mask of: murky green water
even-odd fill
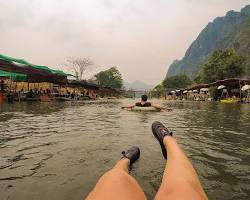
[[[15,199],[21,199],[43,200],[47,199],[74,200],[83,199],[91,189],[101,175],[115,164],[116,160],[121,157],[120,152],[132,145],[138,145],[141,149],[141,157],[133,169],[132,174],[142,186],[148,197],[152,199],[159,187],[165,163],[163,159],[158,144],[152,136],[150,128],[153,121],[160,120],[173,130],[176,137],[192,161],[199,174],[205,189],[210,199],[226,200],[231,199],[249,199],[250,193],[250,105],[229,105],[216,103],[196,102],[159,102],[163,105],[173,108],[173,112],[148,113],[132,112],[120,109],[121,106],[130,100],[123,100],[110,103],[91,104],[87,103],[25,103],[10,105],[0,105],[0,200]]]

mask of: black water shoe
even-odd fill
[[[139,160],[140,154],[140,149],[137,147],[134,146],[130,148],[126,151],[124,151],[122,152],[123,156],[124,159],[124,157],[129,159],[130,161],[130,167],[138,158]]]
[[[160,122],[157,121],[152,124],[152,131],[155,137],[158,141],[160,144],[164,158],[167,159],[167,151],[165,147],[163,142],[163,138],[166,136],[171,136],[173,135],[172,131],[171,131],[164,126],[161,122]]]

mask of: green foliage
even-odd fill
[[[210,95],[213,100],[217,101],[219,98],[221,94],[221,92],[216,88],[218,87],[210,87],[209,90]]]
[[[151,93],[153,97],[160,98],[160,97],[165,95],[165,91],[166,91],[163,85],[162,84],[158,84],[152,91],[152,93]]]
[[[248,5],[239,12],[230,11],[223,17],[219,17],[214,20],[205,27],[201,32],[197,38],[190,46],[187,50],[183,59],[175,62],[170,66],[168,71],[167,76],[168,77],[176,75],[185,74],[191,78],[195,78],[201,69],[202,64],[216,49],[220,49],[233,48],[241,55],[246,57],[246,62],[245,64],[246,68],[245,75],[250,76],[250,13],[250,5]]]
[[[233,49],[226,49],[224,50],[218,50],[214,51],[214,52],[202,66],[201,73],[200,71],[201,82],[206,83],[210,83],[215,81],[224,79],[229,78],[233,78],[240,77],[244,72],[244,58],[240,55]]]
[[[196,78],[195,77],[193,81],[197,84],[198,84],[202,83],[200,73]]]
[[[165,88],[174,89],[178,89],[185,88],[192,84],[192,82],[190,78],[185,75],[177,75],[175,76],[169,77],[165,78],[165,79],[162,84],[163,84],[164,89]]]
[[[94,76],[100,85],[104,87],[110,87],[114,89],[121,89],[123,85],[123,81],[121,73],[120,73],[116,67],[111,67],[110,69],[103,71],[100,72]]]

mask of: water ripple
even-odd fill
[[[160,185],[165,163],[162,158],[161,151],[150,130],[151,123],[156,120],[161,121],[174,131],[175,136],[195,166],[207,193],[210,199],[248,199],[250,195],[250,140],[250,105],[227,105],[216,103],[196,102],[156,101],[166,107],[171,107],[173,112],[145,113],[131,112],[120,109],[121,104],[132,103],[126,100],[116,101],[89,102],[32,103],[28,102],[19,104],[0,106],[0,121],[0,192],[5,199],[69,199],[81,199],[85,197],[101,175],[113,166],[121,156],[120,152],[129,146],[137,145],[141,148],[142,156],[131,171],[132,175],[140,182],[149,199],[153,198]]]

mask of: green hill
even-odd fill
[[[199,35],[197,39],[193,42],[186,52],[184,58],[181,60],[176,60],[171,64],[167,73],[167,77],[176,75],[185,74],[191,78],[194,78],[198,75],[201,65],[215,49],[233,48],[242,55],[247,58],[246,65],[247,68],[246,75],[250,76],[250,4],[244,8],[240,12],[230,11],[223,17],[219,17],[205,27]]]

